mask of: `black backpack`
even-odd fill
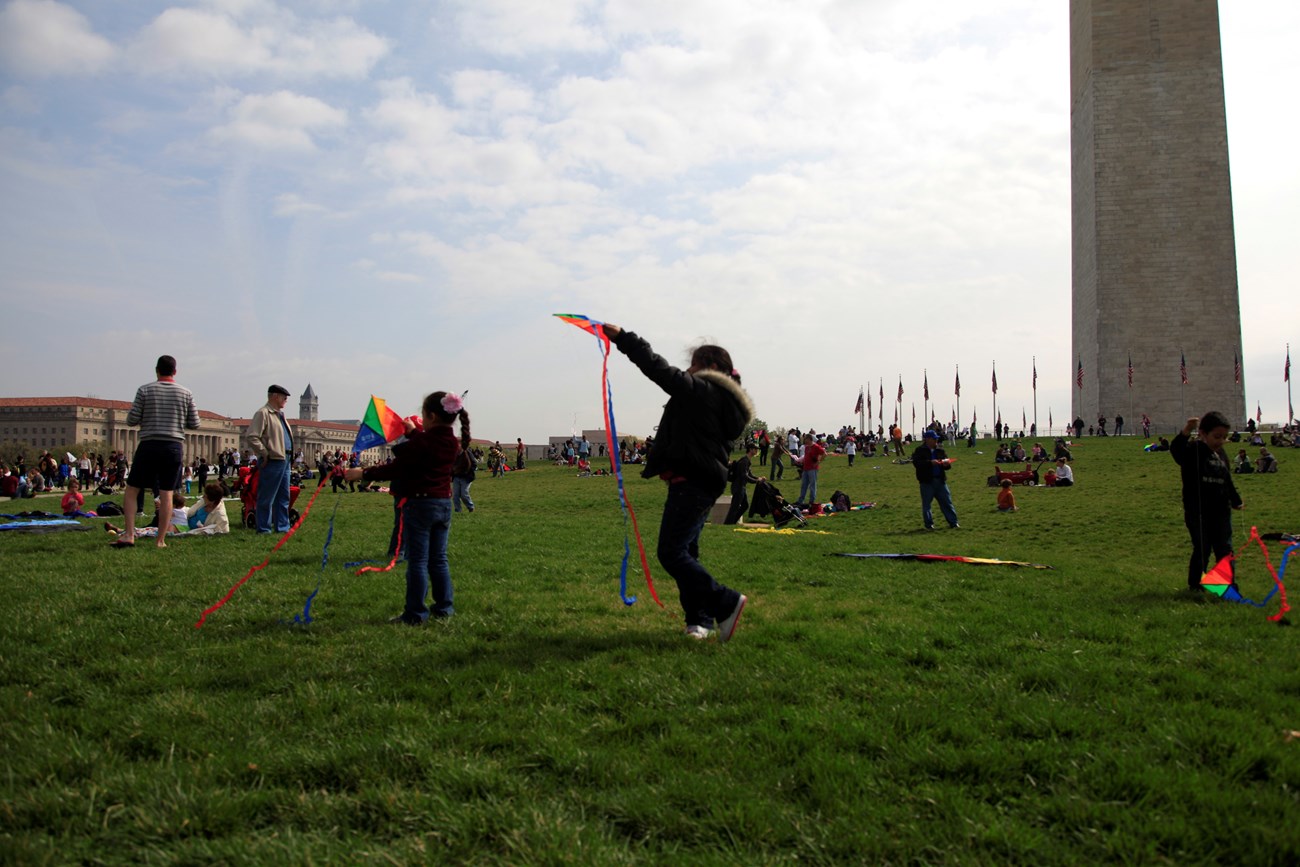
[[[119,516],[123,515],[123,509],[115,502],[109,500],[98,505],[95,510],[97,515],[104,517]]]

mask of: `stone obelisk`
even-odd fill
[[[1181,428],[1185,418],[1218,408],[1239,426],[1245,419],[1244,383],[1235,372],[1243,361],[1221,51],[1217,0],[1070,0],[1073,264],[1073,328],[1072,377],[1082,368],[1082,387],[1072,380],[1073,412],[1091,426],[1099,416],[1125,415],[1127,431],[1136,431],[1141,413],[1149,414],[1161,434]],[[1185,356],[1187,380],[1183,385],[1179,365]]]

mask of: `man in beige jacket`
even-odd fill
[[[268,388],[267,404],[255,412],[251,418],[247,436],[248,445],[258,458],[258,482],[256,512],[256,528],[258,533],[287,532],[290,528],[289,512],[290,492],[289,458],[293,448],[292,433],[282,411],[291,393],[282,386],[274,384]]]

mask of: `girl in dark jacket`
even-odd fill
[[[725,488],[730,453],[752,417],[754,409],[725,348],[708,345],[695,348],[688,370],[679,370],[657,355],[643,338],[605,322],[605,335],[652,381],[661,387],[669,396],[643,471],[644,478],[661,477],[669,484],[656,553],[663,568],[676,580],[686,621],[686,635],[703,640],[716,622],[719,640],[728,642],[734,632],[748,597],[717,582],[699,561],[699,537],[709,511]]]

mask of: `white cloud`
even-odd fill
[[[77,10],[53,0],[14,0],[0,12],[0,61],[16,75],[37,77],[91,74],[105,69],[115,58],[115,49],[109,41],[94,32],[88,20]]]
[[[468,44],[502,55],[524,55],[539,52],[596,52],[609,48],[595,19],[599,7],[590,0],[456,0],[451,3],[460,37]],[[442,29],[444,23],[435,19],[433,23],[435,31]]]
[[[318,79],[355,79],[364,77],[389,50],[389,42],[347,18],[304,21],[267,3],[228,3],[221,9],[168,8],[140,32],[130,48],[137,67],[151,74],[187,73],[219,77],[269,74],[293,80]]]
[[[244,96],[229,112],[229,122],[212,130],[211,135],[217,141],[238,143],[271,150],[311,151],[317,148],[312,135],[328,133],[346,126],[347,118],[346,112],[332,107],[318,99],[286,91],[279,91],[269,94],[252,94]]]

